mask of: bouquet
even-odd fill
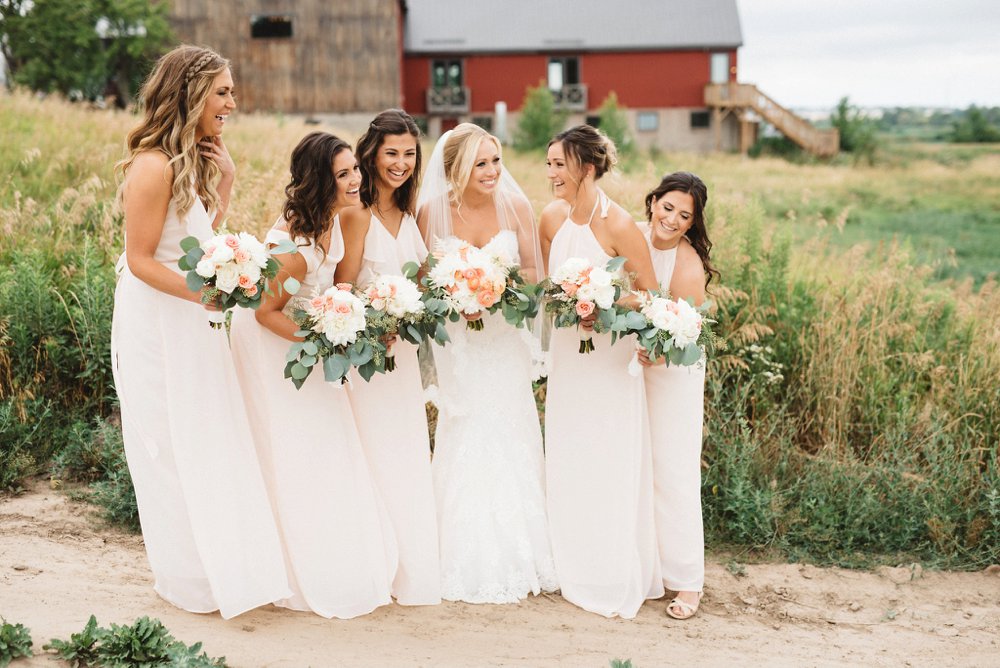
[[[337,284],[305,301],[300,308],[294,310],[292,318],[300,327],[296,335],[304,337],[304,341],[293,343],[287,354],[284,374],[299,390],[316,365],[322,365],[326,382],[342,382],[353,365],[367,382],[377,370],[384,373],[385,347],[378,332],[370,327],[366,315],[366,306],[363,300],[353,293],[351,284]]]
[[[201,300],[203,304],[216,303],[221,307],[221,311],[209,313],[210,325],[215,329],[221,328],[225,320],[225,312],[235,306],[257,309],[264,293],[270,294],[269,281],[275,278],[281,265],[271,255],[296,252],[293,241],[285,240],[275,245],[270,251],[254,236],[245,232],[231,233],[223,229],[213,237],[203,242],[192,236],[182,239],[180,245],[185,254],[178,262],[178,266],[186,272],[186,283],[190,290],[201,293]],[[299,283],[293,277],[284,282],[284,289],[293,294],[299,289]]]
[[[705,317],[712,304],[706,301],[701,307],[695,307],[690,300],[674,300],[652,292],[640,297],[641,308],[637,314],[642,323],[630,324],[629,331],[638,334],[638,345],[647,352],[649,359],[654,361],[663,355],[669,363],[681,366],[693,365],[701,359],[704,349],[713,349],[717,338],[709,325],[715,321]],[[640,373],[637,358],[628,367],[634,376]]]
[[[379,275],[358,293],[367,307],[366,314],[370,328],[380,333],[382,337],[397,334],[404,340],[418,346],[426,338],[432,338],[442,345],[449,340],[443,324],[447,311],[444,304],[427,306],[416,283],[412,280],[417,274],[418,266],[411,262],[403,267],[404,276]],[[392,348],[386,350],[385,371],[390,372],[396,368]]]
[[[525,318],[535,316],[538,306],[535,286],[527,286],[520,277],[517,265],[508,259],[493,255],[466,242],[452,237],[437,242],[427,261],[428,270],[423,280],[428,300],[445,303],[450,321],[457,322],[461,313],[472,314],[502,310],[506,321],[520,328]],[[482,320],[468,320],[468,329],[479,331],[483,329]]]
[[[609,261],[605,268],[596,267],[589,260],[573,257],[568,259],[543,282],[542,288],[547,299],[546,311],[554,314],[554,326],[559,327],[578,326],[583,318],[596,314],[594,329],[598,333],[611,331],[613,343],[623,330],[615,325],[623,316],[616,304],[626,283],[621,270],[625,262],[625,257],[617,257]],[[583,331],[578,353],[591,353],[594,349],[591,331]]]

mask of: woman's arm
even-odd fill
[[[543,268],[543,278],[551,273],[551,267],[549,267],[549,255],[552,241],[559,228],[560,224],[565,221],[568,214],[568,205],[561,200],[554,200],[543,209],[539,221],[539,238]]]
[[[355,283],[360,272],[363,262],[365,240],[371,223],[371,216],[367,215],[367,210],[359,207],[350,207],[340,212],[340,226],[345,248],[344,257],[337,265],[335,273],[335,283]]]
[[[129,269],[135,276],[155,289],[180,299],[200,303],[200,294],[188,289],[184,276],[168,268],[154,258],[162,233],[172,193],[173,171],[165,154],[156,151],[147,151],[136,156],[127,173],[123,192],[126,238],[126,256]]]
[[[675,265],[669,288],[671,299],[691,299],[697,307],[702,305],[706,299],[704,263],[687,240],[682,239],[677,249]]]
[[[287,278],[292,277],[300,282],[304,280],[307,269],[306,261],[298,252],[273,256],[282,264],[276,277],[271,283],[273,294],[269,295],[265,294],[259,307],[255,313],[256,321],[275,334],[291,341],[302,341],[301,337],[295,336],[295,332],[299,330],[299,326],[282,312],[291,295],[281,287]]]
[[[199,148],[202,156],[213,162],[220,168],[221,178],[217,185],[216,190],[220,198],[220,205],[212,224],[213,229],[217,229],[223,220],[229,205],[235,177],[235,165],[220,135],[212,137],[204,137],[199,143]]]
[[[620,209],[608,219],[608,230],[610,234],[613,248],[617,255],[627,258],[624,267],[626,272],[635,277],[633,283],[633,288],[639,290],[654,290],[658,287],[647,242],[636,224],[625,211]]]

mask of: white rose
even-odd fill
[[[234,251],[224,243],[215,243],[215,250],[210,260],[218,266],[232,261],[234,256]]]
[[[239,272],[238,267],[234,264],[228,263],[216,268],[216,288],[228,294],[232,292],[238,286],[239,276]]]
[[[215,263],[210,259],[202,258],[197,264],[195,270],[198,275],[204,278],[209,278],[215,275]]]

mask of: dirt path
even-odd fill
[[[736,577],[715,560],[708,563],[706,595],[699,616],[682,624],[665,618],[663,602],[648,602],[634,621],[609,620],[581,611],[556,596],[535,597],[517,606],[476,606],[452,603],[420,608],[386,607],[356,620],[341,621],[265,607],[226,622],[216,615],[194,615],[173,608],[154,595],[141,538],[105,529],[90,517],[91,510],[39,484],[26,495],[0,500],[0,615],[30,627],[38,656],[12,666],[63,666],[40,651],[45,641],[79,631],[92,613],[102,625],[130,623],[142,614],[160,618],[175,636],[189,644],[201,640],[210,656],[224,655],[234,667],[421,666],[607,666],[610,658],[631,658],[637,668],[680,663],[715,666],[822,666],[862,664],[880,666],[1000,666],[1000,566],[980,573],[925,572],[918,567],[862,572],[788,564],[748,565],[744,576]]]

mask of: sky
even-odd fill
[[[738,51],[739,81],[753,84],[783,106],[806,109],[831,109],[846,95],[853,105],[863,107],[910,106],[951,107],[1000,106],[1000,0],[825,0],[737,0],[744,44]]]

